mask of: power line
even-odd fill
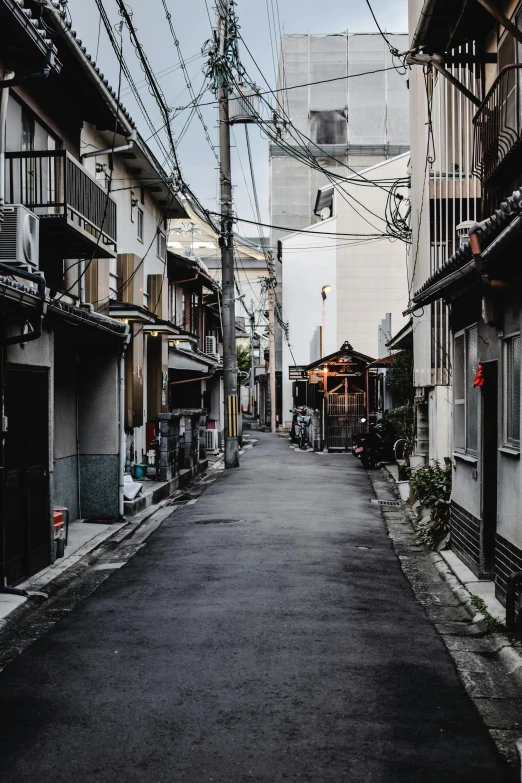
[[[64,296],[70,293],[73,288],[80,283],[90,267],[97,251],[101,238],[107,215],[110,200],[113,172],[114,174],[114,162],[110,171],[107,187],[103,213],[100,228],[99,226],[96,244],[88,261],[84,266],[77,278],[69,287],[66,291],[62,293],[56,301],[60,301]],[[119,60],[118,93],[117,94],[115,123],[111,148],[113,151],[116,145],[116,138],[118,129],[120,106],[120,99],[123,68],[123,56],[122,33],[123,23],[120,23],[119,34],[120,32],[120,46],[122,54]]]
[[[252,93],[242,95],[243,98],[253,98],[260,96],[268,95],[280,92],[286,92],[295,89],[349,79],[388,71],[392,70],[396,70],[395,66],[389,66],[384,68],[367,71],[356,74],[349,74],[339,77],[294,85],[287,87],[276,88],[263,91],[253,91]],[[219,100],[216,100],[197,104],[199,107],[219,104]],[[180,107],[176,107],[176,111],[180,112],[194,107],[192,103]],[[244,43],[242,36],[241,39]]]

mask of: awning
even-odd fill
[[[411,347],[413,346],[413,320],[411,317],[407,324],[393,337],[386,343],[386,347],[392,350],[396,350]]]
[[[173,347],[169,347],[169,360],[168,365],[170,370],[178,370],[196,372],[206,375],[213,374],[216,367],[216,362],[197,353],[186,351]]]

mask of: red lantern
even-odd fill
[[[479,362],[477,372],[474,381],[474,386],[476,387],[480,387],[484,385],[485,381],[484,371],[483,366],[481,362]]]

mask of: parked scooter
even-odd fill
[[[363,466],[367,469],[374,468],[379,462],[388,461],[392,461],[394,457],[394,445],[397,439],[397,433],[395,427],[392,422],[387,419],[383,419],[370,425],[365,432],[354,434],[353,454],[360,459]],[[366,423],[366,419],[361,419],[361,423]]]
[[[308,440],[308,428],[311,422],[311,416],[306,413],[306,407],[295,407],[290,411],[293,415],[290,436],[291,441],[299,446],[300,450],[304,448]]]

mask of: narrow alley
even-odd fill
[[[352,456],[289,451],[287,438],[256,432],[257,443],[243,455],[241,469],[223,472],[194,504],[180,507],[162,523],[135,555],[74,610],[11,662],[0,675],[0,779],[10,783],[83,783],[88,781],[142,783],[276,781],[411,782],[443,780],[474,783],[508,780],[504,768],[436,628],[414,596],[393,548],[378,507],[369,503],[373,490],[367,473]]]

